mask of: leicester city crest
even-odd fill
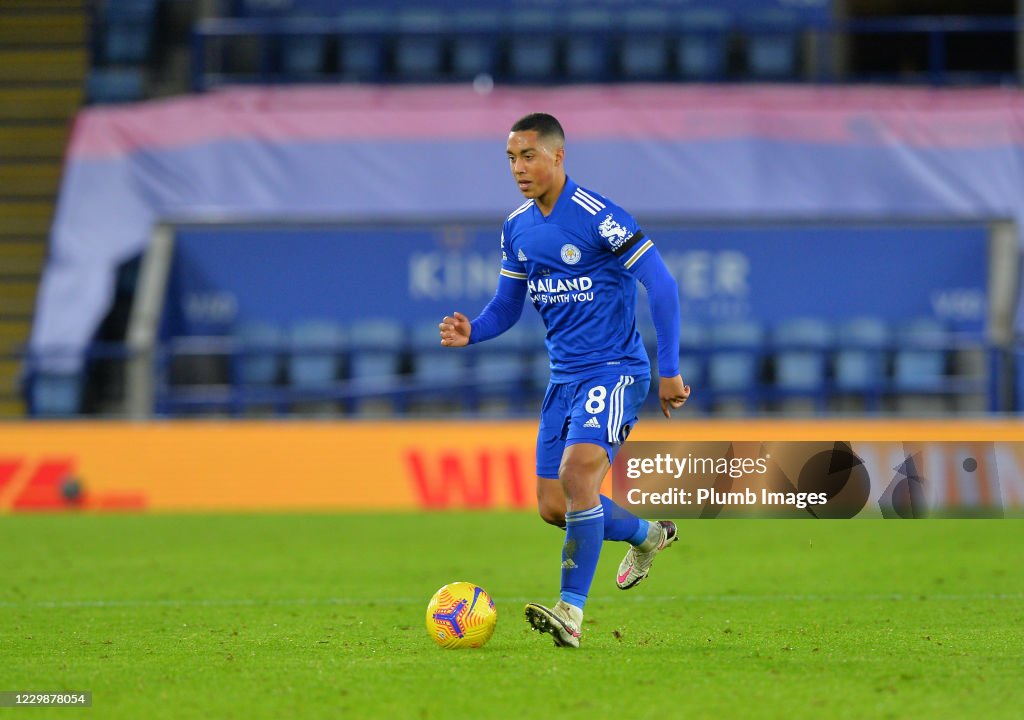
[[[570,243],[562,246],[561,251],[561,258],[567,265],[575,265],[581,260],[581,252],[575,245]]]

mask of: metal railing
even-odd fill
[[[382,400],[390,414],[403,415],[414,405],[449,405],[461,414],[476,415],[489,403],[499,402],[499,414],[514,416],[532,413],[548,382],[535,370],[535,351],[522,350],[518,372],[491,377],[477,370],[478,356],[468,357],[464,374],[444,380],[421,377],[411,372],[354,378],[344,371],[313,386],[304,386],[288,375],[286,362],[291,355],[333,357],[342,368],[351,350],[343,345],[295,348],[288,343],[246,343],[227,336],[177,338],[162,342],[153,350],[141,352],[123,343],[98,343],[91,346],[81,370],[62,372],[33,370],[33,362],[26,363],[26,395],[32,415],[39,417],[71,417],[82,413],[91,373],[103,364],[124,378],[123,384],[107,402],[107,415],[120,417],[167,417],[212,414],[240,417],[255,409],[279,416],[305,413],[304,406],[315,405],[335,416],[357,415],[365,402]],[[861,348],[880,355],[882,371],[867,387],[852,391],[838,383],[832,369],[839,350],[857,349],[852,345],[808,346],[802,350],[819,355],[825,370],[821,379],[804,388],[783,387],[770,377],[776,355],[784,348],[767,341],[757,347],[718,344],[685,350],[683,354],[701,368],[695,383],[692,409],[701,414],[713,412],[718,402],[740,398],[751,414],[774,413],[783,401],[802,398],[812,401],[815,414],[830,412],[829,402],[843,398],[860,399],[863,415],[893,412],[896,400],[908,397],[954,398],[972,396],[981,399],[988,413],[1017,412],[1023,409],[1024,350],[982,342],[975,338],[952,338],[940,345],[917,348],[941,352],[946,359],[946,371],[935,382],[917,388],[900,386],[889,369],[897,352],[916,349],[900,341]],[[731,352],[749,354],[757,369],[755,377],[741,388],[716,388],[707,376],[712,355]],[[140,416],[129,382],[132,364],[142,364],[153,377],[147,384],[154,394],[143,405],[150,409]],[[272,357],[279,368],[269,380],[248,383],[240,367],[247,359]],[[957,353],[975,353],[980,361],[971,373],[961,372],[949,361]],[[55,382],[58,394],[56,406],[40,406],[40,383]],[[650,393],[648,410],[656,410],[656,393]],[[801,351],[801,346],[786,343],[785,351]],[[66,394],[73,387],[75,392],[74,407]]]

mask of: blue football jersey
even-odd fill
[[[637,282],[630,269],[653,247],[652,241],[644,236],[632,216],[601,195],[585,189],[568,179],[551,214],[545,217],[531,199],[515,210],[504,223],[501,241],[503,276],[526,282],[528,295],[545,324],[552,383],[563,383],[583,379],[596,372],[611,371],[632,375],[650,374],[650,363],[636,324]]]

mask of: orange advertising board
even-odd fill
[[[180,511],[345,510],[406,510],[459,508],[533,508],[535,421],[456,421],[234,421],[17,423],[0,426],[0,512],[67,509]],[[866,441],[873,472],[885,484],[904,447],[917,448],[932,458],[930,467],[944,467],[950,463],[933,462],[938,453],[956,453],[959,446],[980,457],[998,453],[1004,470],[999,494],[1005,507],[1024,504],[1019,468],[1024,470],[1024,424],[1012,422],[786,421],[650,421],[641,422],[630,440],[745,442],[780,441]],[[968,480],[985,483],[984,464]],[[953,500],[964,494],[954,482],[947,492]]]

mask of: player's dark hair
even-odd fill
[[[521,118],[514,123],[510,132],[515,132],[536,131],[539,137],[555,137],[564,143],[565,137],[564,131],[558,120],[552,115],[545,113],[531,113]]]

